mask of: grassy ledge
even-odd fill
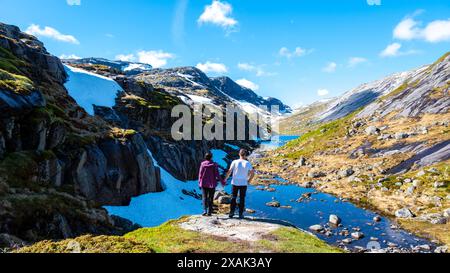
[[[189,218],[181,218],[183,219],[170,221],[158,227],[152,228],[143,228],[127,234],[123,237],[105,236],[94,237],[92,236],[85,236],[74,239],[57,242],[45,241],[18,250],[19,253],[64,253],[76,251],[86,253],[203,253],[270,253],[274,252],[279,253],[342,253],[343,251],[339,249],[328,245],[324,242],[313,236],[297,229],[283,227],[275,231],[261,240],[256,242],[240,241],[184,230],[178,225]]]

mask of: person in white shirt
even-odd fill
[[[225,181],[232,176],[232,195],[233,195],[229,217],[233,219],[237,205],[237,199],[239,194],[239,218],[242,219],[244,218],[245,206],[245,200],[248,186],[252,181],[255,175],[255,172],[252,165],[247,159],[248,151],[244,149],[242,149],[239,154],[241,159],[233,161],[227,174]]]

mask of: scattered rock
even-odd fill
[[[400,140],[405,139],[409,137],[409,134],[404,132],[400,132],[395,134],[395,139]]]
[[[352,168],[348,168],[344,170],[341,170],[339,173],[340,178],[341,177],[348,177],[352,176],[355,172]]]
[[[305,188],[315,188],[317,184],[315,182],[311,181],[307,182],[306,182],[301,185]]]
[[[414,187],[416,187],[416,188],[421,186],[422,185],[422,181],[420,180],[413,180],[413,182],[412,182]]]
[[[375,126],[369,126],[365,131],[367,135],[378,135],[380,133],[380,129]]]
[[[281,206],[280,202],[276,201],[274,201],[266,203],[266,206],[277,208],[280,208]]]
[[[254,214],[257,212],[255,210],[251,209],[246,209],[246,212],[250,214]]]
[[[414,216],[414,215],[408,208],[404,208],[399,210],[398,209],[395,213],[395,216],[398,218],[413,218]]]
[[[427,244],[423,244],[425,245],[421,245],[417,247],[422,250],[429,251],[431,250],[431,246]]]
[[[412,186],[408,187],[408,188],[405,192],[405,194],[409,195],[413,195],[416,188],[415,186]]]
[[[398,245],[394,243],[390,242],[388,242],[387,245],[389,248],[394,248],[398,247]]]
[[[308,173],[308,177],[313,178],[320,178],[326,176],[326,174],[320,171],[315,171],[313,170]]]
[[[223,205],[227,205],[231,204],[232,198],[229,196],[221,196],[220,198],[219,196],[218,203]]]
[[[443,182],[434,182],[434,188],[440,188],[445,187],[445,183]]]
[[[342,243],[346,244],[350,244],[354,241],[350,238],[345,238],[347,239],[342,240]]]
[[[218,200],[220,197],[228,195],[227,194],[227,193],[223,191],[216,191],[214,196],[214,200]]]
[[[324,230],[324,228],[320,225],[312,225],[314,226],[310,226],[309,229],[315,232],[320,232]]]
[[[448,253],[448,247],[446,246],[440,246],[436,248],[434,252],[439,254],[440,253]]]
[[[356,240],[360,240],[360,239],[364,238],[364,234],[361,232],[355,232],[351,234],[351,237]]]
[[[298,167],[302,167],[307,165],[307,161],[306,158],[302,157],[300,159],[295,166]]]
[[[426,172],[422,170],[418,172],[416,176],[417,177],[421,177],[427,174],[426,173]]]
[[[449,218],[450,218],[450,208],[445,210],[444,209],[443,216]]]
[[[336,226],[337,226],[343,221],[336,215],[330,215],[329,220],[330,223]]]
[[[375,216],[373,219],[374,222],[381,222],[382,218],[379,216]]]

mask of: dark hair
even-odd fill
[[[239,153],[239,155],[243,157],[247,157],[249,154],[249,152],[245,149],[241,149]]]
[[[209,160],[208,161],[212,160],[213,156],[212,153],[208,152],[207,154],[206,152],[205,159],[205,160]]]

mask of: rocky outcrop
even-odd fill
[[[13,84],[1,83],[0,102],[0,232],[28,241],[65,238],[87,233],[99,234],[104,233],[120,234],[122,228],[111,219],[105,210],[101,209],[101,205],[127,205],[133,197],[150,192],[161,191],[159,168],[155,167],[144,140],[141,135],[134,131],[119,129],[101,118],[89,116],[68,94],[64,86],[67,76],[61,61],[47,52],[42,43],[32,36],[21,32],[17,27],[0,24],[0,82],[7,77]]]
[[[274,105],[278,107],[280,113],[291,113],[292,109],[288,106],[283,103],[279,100],[275,98],[264,98],[256,94],[255,92],[248,88],[241,86],[231,79],[227,77],[212,78],[212,83],[214,87],[236,100],[240,101],[244,101],[261,107],[266,107],[266,110],[270,110]]]
[[[108,140],[103,140],[96,144],[90,145],[81,150],[81,156],[73,163],[74,167],[70,168],[66,181],[72,180],[78,191],[84,196],[91,200],[95,200],[104,205],[128,205],[130,201],[130,197],[135,197],[147,193],[161,191],[161,189],[159,169],[154,167],[153,160],[149,154],[145,142],[139,134],[135,134],[128,140],[124,142],[112,139]]]
[[[198,168],[194,166],[200,166],[205,154],[209,151],[209,146],[213,146],[205,141],[177,141],[177,142],[165,140],[156,136],[150,136],[147,142],[150,149],[153,155],[160,165],[178,179],[185,181],[198,179]]]

